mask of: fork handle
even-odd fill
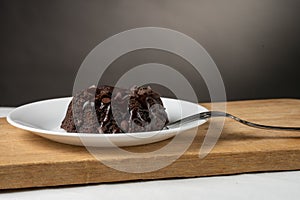
[[[225,117],[230,118],[245,125],[256,128],[265,129],[279,130],[294,131],[299,131],[300,129],[300,127],[290,127],[274,126],[264,125],[250,122],[239,118],[235,116],[228,113],[223,112],[219,111],[206,111],[208,112],[203,112],[190,116],[187,117],[177,121],[167,124],[167,127],[176,126],[184,124],[198,120],[204,119],[208,119],[214,117]]]

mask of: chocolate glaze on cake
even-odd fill
[[[132,89],[128,90],[118,88],[109,86],[101,86],[97,88],[93,86],[76,94],[73,98],[68,107],[66,115],[60,126],[68,132],[93,133],[114,133],[139,132],[160,130],[169,122],[159,94],[155,92],[149,87],[133,87]]]

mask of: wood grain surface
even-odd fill
[[[209,155],[202,159],[199,158],[199,150],[208,128],[209,122],[199,127],[198,132],[191,145],[183,155],[169,166],[153,172],[143,173],[128,173],[119,171],[106,166],[93,157],[84,147],[72,146],[51,141],[9,125],[4,118],[0,118],[0,189],[6,189],[81,184],[124,181],[133,180],[143,180],[182,177],[193,177],[266,171],[300,170],[300,132],[294,132],[263,130],[248,127],[226,118],[223,131],[216,145]],[[227,102],[227,112],[253,122],[271,125],[294,126],[300,126],[300,100],[292,99],[277,99],[273,100],[259,100]],[[116,164],[124,164],[130,166],[138,166],[142,167],[149,165],[148,158],[144,156],[130,157],[118,156],[110,149],[98,149],[104,160],[114,160]],[[148,145],[124,148],[124,150],[138,153],[155,151],[166,145],[171,139]],[[167,154],[154,155],[156,161],[161,161],[177,155]],[[179,135],[183,144],[190,135],[188,131]],[[201,104],[209,109],[211,104]]]

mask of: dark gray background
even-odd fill
[[[223,77],[227,92],[228,100],[271,98],[300,98],[299,74],[300,70],[300,44],[299,40],[300,30],[300,0],[294,0],[147,0],[109,0],[0,0],[0,20],[1,24],[0,39],[0,106],[15,106],[38,100],[71,95],[76,72],[86,55],[99,43],[112,35],[128,29],[146,26],[155,26],[169,28],[185,33],[196,40],[205,47],[216,63]],[[121,69],[139,64],[150,62],[160,62],[177,68],[190,79],[191,83],[198,93],[199,101],[209,101],[209,97],[202,79],[195,75],[186,62],[174,55],[159,51],[149,50],[141,52],[134,52],[123,56],[113,64],[112,71],[106,79],[115,79]]]

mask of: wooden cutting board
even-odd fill
[[[107,167],[96,159],[83,147],[74,146],[57,143],[13,127],[6,122],[5,118],[0,118],[0,188],[5,189],[79,184],[155,179],[179,177],[193,177],[252,172],[289,170],[300,170],[300,132],[293,132],[262,130],[248,127],[231,120],[227,118],[221,137],[210,154],[203,159],[199,159],[199,150],[207,130],[209,123],[199,127],[198,132],[192,144],[182,156],[169,166],[153,172],[145,173],[126,173]],[[292,99],[278,99],[274,100],[259,100],[228,102],[227,107],[228,112],[250,121],[269,125],[300,126],[300,100]],[[130,156],[126,158],[111,154],[111,149],[102,149],[103,159],[114,160],[124,164],[144,166],[147,162],[147,157],[130,158]],[[125,148],[125,150],[136,152],[148,152],[156,150],[171,141],[167,140],[157,143],[134,147]],[[154,155],[156,160],[167,159],[173,154]],[[188,132],[180,135],[183,143],[189,136]],[[209,109],[210,104],[201,104]]]

